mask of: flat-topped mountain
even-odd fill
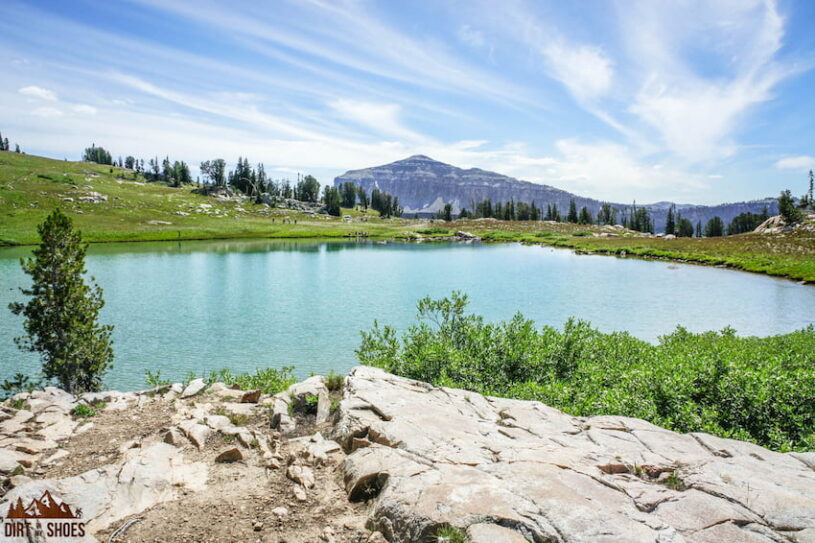
[[[564,190],[548,185],[519,180],[509,176],[476,168],[464,169],[438,161],[424,155],[415,155],[405,159],[381,166],[349,171],[335,178],[335,186],[345,182],[352,182],[363,187],[369,192],[375,188],[397,196],[406,213],[432,214],[440,210],[448,203],[452,205],[455,214],[464,208],[472,211],[477,203],[488,199],[494,202],[510,201],[534,203],[545,211],[547,205],[555,204],[563,216],[567,212],[570,200],[574,199],[578,209],[585,206],[595,215],[603,202],[599,200],[579,196]],[[763,200],[707,206],[680,204],[676,206],[683,216],[694,222],[700,221],[704,223],[714,216],[719,216],[726,222],[743,212],[761,213],[765,206],[772,215],[775,211],[775,199],[768,198]],[[648,208],[658,229],[663,229],[670,202],[660,202],[643,206]],[[628,208],[630,204],[614,203],[619,210]]]

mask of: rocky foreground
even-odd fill
[[[493,398],[399,378],[373,368],[359,367],[351,372],[340,389],[331,391],[322,377],[313,377],[274,397],[199,381],[137,393],[106,392],[75,397],[52,387],[6,401],[0,416],[0,473],[4,473],[0,513],[7,525],[10,507],[45,495],[80,510],[88,531],[84,538],[41,539],[49,541],[117,541],[406,542],[433,541],[440,527],[457,528],[471,543],[612,541],[663,542],[815,542],[815,453],[776,453],[752,444],[700,434],[677,434],[636,419],[610,416],[575,418],[539,403]]]

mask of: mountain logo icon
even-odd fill
[[[77,519],[82,518],[82,512],[80,508],[73,509],[66,503],[53,497],[47,489],[40,498],[34,498],[26,505],[23,503],[22,498],[18,498],[16,502],[11,504],[7,514],[6,518],[11,519]]]

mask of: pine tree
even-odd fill
[[[781,215],[788,225],[797,221],[800,217],[800,213],[795,207],[793,198],[789,189],[784,191],[782,191],[778,199],[778,204],[779,214]]]
[[[578,215],[576,205],[574,199],[570,199],[569,208],[567,216],[567,222],[574,223],[578,223]]]
[[[719,237],[724,235],[724,224],[722,219],[718,216],[714,216],[706,223],[704,233],[706,237]]]
[[[587,207],[585,206],[581,208],[578,220],[578,223],[584,225],[588,225],[593,223],[592,216]]]
[[[32,298],[26,303],[14,302],[9,307],[13,313],[25,317],[24,328],[28,336],[14,338],[20,350],[39,352],[43,365],[43,373],[47,379],[55,379],[63,389],[73,393],[100,390],[102,375],[110,368],[113,358],[111,335],[113,327],[98,324],[98,314],[104,303],[101,289],[96,285],[87,285],[84,280],[85,268],[84,259],[88,245],[81,242],[81,234],[72,227],[71,220],[57,209],[37,228],[42,242],[33,253],[35,257],[21,261],[25,273],[32,277],[33,284],[30,289],[20,289],[23,294]]]
[[[669,206],[666,222],[665,233],[667,235],[675,234],[676,226],[675,222],[674,209],[674,205]]]
[[[697,223],[695,233],[695,237],[700,238],[702,237],[702,231],[701,220],[698,220]]]
[[[4,151],[7,150],[5,146],[4,141],[2,135],[2,133],[0,133],[0,151]]]
[[[815,198],[814,200],[815,194],[814,195],[815,188],[815,178],[813,175],[813,170],[809,170],[809,184],[808,199],[810,207],[815,208]]]

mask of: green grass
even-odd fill
[[[467,297],[456,293],[449,299],[419,301],[419,321],[399,336],[394,328],[377,326],[365,333],[357,353],[361,362],[408,378],[476,391],[483,394],[538,401],[577,416],[614,415],[636,417],[679,432],[701,432],[754,442],[780,451],[815,449],[815,325],[789,334],[766,337],[738,337],[732,329],[694,334],[680,327],[654,345],[622,332],[605,334],[583,321],[567,320],[562,330],[547,326],[540,328],[518,313],[510,322],[486,323],[482,317],[466,313]]]
[[[250,237],[279,238],[342,238],[354,232],[366,232],[371,237],[389,237],[409,229],[410,224],[420,222],[400,219],[379,219],[377,212],[343,209],[341,213],[358,219],[349,221],[340,218],[265,207],[247,202],[222,201],[193,192],[194,186],[175,188],[159,183],[147,183],[129,170],[83,162],[71,162],[0,151],[0,245],[34,244],[38,242],[36,227],[57,206],[67,213],[82,232],[85,241],[94,242],[245,238]],[[78,197],[96,192],[108,197],[107,201],[96,203],[79,202]],[[213,206],[205,211],[201,211],[200,204]],[[291,224],[284,224],[283,219],[291,220]],[[73,203],[64,199],[73,198]]]

